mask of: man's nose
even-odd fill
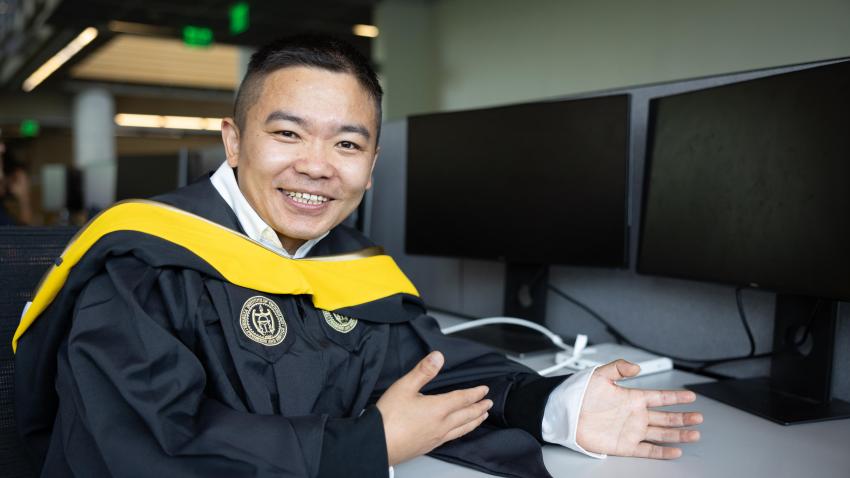
[[[333,173],[333,167],[330,161],[330,156],[331,152],[321,144],[313,144],[304,150],[304,154],[295,162],[295,170],[299,173],[304,174],[313,179],[318,179],[330,177]]]

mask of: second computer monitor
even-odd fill
[[[414,116],[408,121],[406,252],[416,254],[498,259],[511,263],[560,264],[624,267],[627,263],[627,203],[629,95],[614,96],[525,104],[485,109]]]
[[[767,288],[781,292],[845,300],[850,299],[850,109],[850,62],[842,62],[653,100],[651,104],[647,179],[638,265],[639,272]]]

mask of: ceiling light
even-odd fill
[[[355,24],[352,29],[354,35],[365,37],[374,38],[379,35],[379,28],[373,25],[361,24]]]
[[[156,115],[134,114],[119,113],[115,115],[114,121],[118,126],[148,128],[161,128],[191,130],[197,130],[220,131],[222,118],[202,117],[172,116]]]
[[[173,129],[204,130],[206,125],[206,121],[204,118],[196,117],[170,116],[163,116],[163,127]]]
[[[163,127],[163,121],[161,116],[155,115],[131,114],[116,114],[114,119],[117,126],[134,127],[157,128]]]
[[[113,20],[108,22],[107,26],[110,31],[117,33],[122,33],[142,35],[157,35],[168,36],[173,35],[175,30],[171,28],[140,23]]]
[[[63,48],[48,60],[27,78],[22,85],[22,89],[26,92],[30,92],[87,45],[97,37],[98,33],[97,29],[89,26]]]

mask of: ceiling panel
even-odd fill
[[[235,90],[239,81],[239,49],[233,46],[216,44],[203,48],[186,46],[181,40],[130,35],[118,35],[71,69],[71,77],[82,79],[126,83],[136,83],[225,90]]]

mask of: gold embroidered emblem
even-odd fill
[[[287,332],[287,326],[281,311],[275,302],[265,297],[255,296],[248,299],[243,305],[240,315],[240,325],[243,332],[248,338],[258,343],[268,347],[279,345],[285,339]]]
[[[340,333],[347,333],[354,329],[358,322],[357,319],[348,317],[337,313],[325,310],[321,310],[327,324]]]

